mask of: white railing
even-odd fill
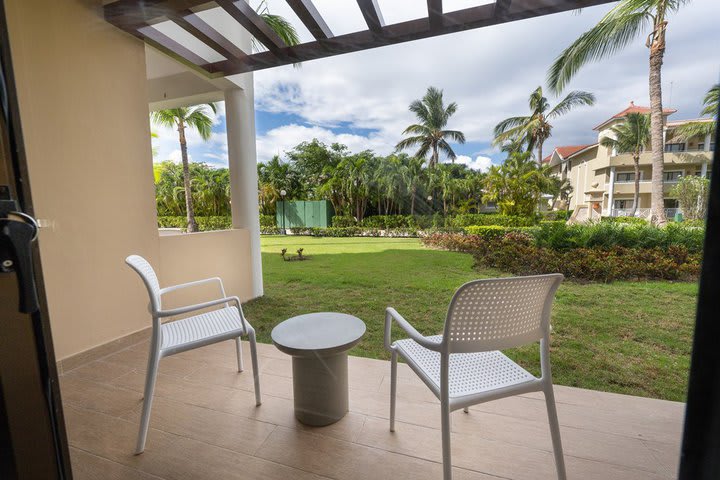
[[[626,208],[622,209],[618,208],[613,208],[611,211],[611,216],[616,217],[626,217],[633,216],[633,208]],[[636,208],[634,216],[641,218],[646,218],[650,216],[650,209],[646,208]]]
[[[682,211],[678,208],[665,208],[665,214],[667,218],[671,218],[675,216],[676,214],[681,212]]]

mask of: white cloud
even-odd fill
[[[492,165],[492,160],[490,157],[479,155],[473,160],[471,157],[464,155],[458,155],[455,161],[455,163],[463,164],[474,170],[482,172],[487,172]]]
[[[448,127],[463,130],[469,142],[490,142],[494,125],[505,117],[526,114],[528,95],[539,85],[544,85],[548,67],[562,50],[600,19],[613,5],[584,8],[580,14],[568,12],[307,62],[300,69],[289,66],[255,72],[255,93],[258,110],[294,114],[324,130],[340,124],[375,130],[365,141],[368,145],[388,142],[377,149],[386,153],[401,137],[402,130],[415,120],[406,107],[411,101],[421,97],[430,84],[444,89],[446,101],[457,101],[459,109]],[[715,46],[720,44],[720,29],[716,28],[718,0],[693,0],[670,19],[663,81],[665,101],[678,110],[677,119],[697,116],[704,92],[718,80],[719,64]],[[630,100],[648,105],[647,52],[643,38],[639,38],[618,56],[584,67],[568,87],[594,92],[598,100],[596,107],[579,109],[554,122],[553,138],[546,145],[547,152],[557,145],[591,142],[596,139],[592,127],[626,107]],[[416,14],[415,10],[402,13],[414,0],[381,0],[381,7],[393,22]],[[318,4],[331,28],[348,29],[347,12],[334,12],[329,0]],[[290,142],[279,141],[272,153],[280,151]],[[558,100],[547,92],[548,99],[554,104]],[[313,137],[297,137],[292,140],[309,140]],[[492,151],[479,151],[488,155],[498,155]]]

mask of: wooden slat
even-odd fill
[[[151,26],[145,26],[138,29],[138,33],[142,35],[147,40],[176,58],[183,60],[206,70],[211,74],[218,70],[206,60]]]
[[[273,53],[278,54],[281,49],[287,46],[284,42],[265,22],[255,11],[250,5],[243,0],[216,0],[216,3],[221,7]]]
[[[259,40],[269,47],[270,51],[248,55],[241,60],[234,59],[208,64],[171,39],[151,32],[154,37],[148,36],[148,40],[191,65],[199,65],[210,75],[218,74],[231,75],[358,51],[513,21],[598,5],[611,3],[615,0],[497,0],[493,3],[442,14],[438,26],[432,27],[428,17],[385,26],[376,0],[357,0],[370,29],[334,37],[322,28],[316,32],[321,39],[288,48],[282,41],[244,1],[215,0]],[[175,12],[182,12],[206,2],[202,0],[121,0],[105,6],[106,19],[129,33],[144,38],[144,34],[137,31],[158,20],[158,13],[169,18]],[[436,0],[428,0],[428,10],[437,13],[437,6],[442,4]],[[288,0],[291,4],[298,1],[310,11],[311,0]],[[302,21],[311,23],[322,18],[318,16],[312,22],[308,17]],[[214,42],[223,47],[216,37]],[[213,40],[206,30],[205,36]]]
[[[289,5],[314,37],[318,40],[332,38],[334,35],[312,2],[312,0],[286,0]]]
[[[512,0],[496,0],[495,7],[495,17],[501,18],[507,15],[509,11],[510,7],[512,3]]]
[[[428,16],[429,21],[430,29],[437,29],[442,27],[443,4],[443,0],[427,0]]]
[[[378,4],[376,0],[356,0],[360,8],[361,12],[370,31],[377,33],[381,33],[383,28],[385,25],[383,17]]]
[[[241,60],[246,58],[247,54],[237,46],[218,32],[193,12],[187,11],[177,15],[173,15],[171,19],[185,30],[228,59],[237,59]]]

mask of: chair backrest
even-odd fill
[[[549,332],[550,312],[555,293],[563,278],[562,274],[545,275],[475,280],[462,285],[455,293],[448,309],[443,338],[447,352],[452,353],[488,351],[515,347],[536,342],[546,336]]]
[[[159,282],[156,274],[149,262],[139,255],[130,255],[124,261],[141,277],[150,297],[150,307],[151,313],[153,313],[161,310],[161,299]]]

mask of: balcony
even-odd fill
[[[665,152],[664,157],[665,167],[679,167],[689,165],[696,165],[700,166],[704,163],[711,163],[714,151],[687,151],[685,152]],[[628,154],[622,154],[610,157],[609,165],[617,167],[632,167],[634,164],[632,155]],[[652,165],[652,152],[646,152],[641,154],[639,162],[641,166],[647,166]]]
[[[632,216],[640,218],[649,218],[651,214],[651,209],[647,208],[638,208],[633,215],[633,208],[625,208],[621,209],[617,208],[609,212],[604,212],[604,215],[615,217],[627,217]],[[666,218],[673,218],[676,214],[682,211],[678,208],[664,208],[665,212]]]
[[[634,180],[630,182],[615,182],[614,187],[614,193],[623,195],[630,194],[634,194],[635,190],[635,185]],[[650,194],[652,190],[652,184],[651,180],[641,180],[640,183],[639,194]],[[670,190],[677,184],[677,181],[666,181],[663,185],[663,190],[665,194],[669,194]],[[607,182],[605,185],[605,191],[609,191],[610,186]]]
[[[293,416],[291,362],[272,345],[259,344],[263,405],[255,408],[251,372],[237,374],[232,341],[168,357],[161,365],[146,452],[138,456],[133,455],[143,388],[148,342],[143,341],[65,372],[61,379],[73,465],[78,478],[205,479],[331,479],[346,480],[404,478],[435,480],[441,477],[440,405],[406,364],[398,364],[399,379],[396,433],[388,432],[390,365],[385,361],[353,357],[349,358],[350,413],[335,425],[314,429],[298,423]],[[675,478],[684,408],[681,403],[557,386],[556,395],[569,478],[601,479],[654,480]],[[528,394],[479,405],[452,415],[454,473],[456,479],[555,479],[551,440],[545,416],[545,405],[540,394]]]

